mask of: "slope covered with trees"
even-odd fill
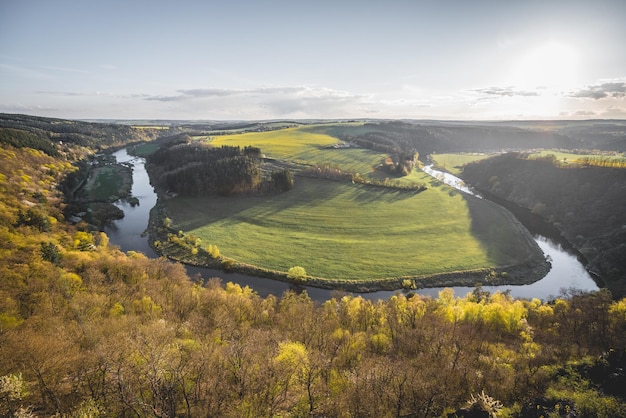
[[[193,141],[186,134],[160,140],[160,148],[148,156],[147,165],[151,178],[160,189],[173,193],[186,196],[229,195],[244,193],[256,193],[274,191],[288,191],[293,185],[293,178],[289,170],[285,169],[273,171],[264,177],[260,149],[248,146],[243,148],[229,146],[215,147],[199,141]]]
[[[392,121],[386,122],[367,123],[358,127],[345,127],[324,128],[330,134],[367,148],[388,152],[417,152],[423,157],[433,153],[457,152],[466,151],[490,151],[508,149],[520,150],[534,148],[562,148],[571,149],[583,146],[583,141],[570,138],[557,132],[528,129],[513,126],[453,124],[453,122],[444,124],[414,123]]]
[[[590,270],[597,272],[607,283],[618,298],[626,294],[626,215],[626,169],[589,165],[584,167],[561,165],[552,157],[528,159],[524,154],[510,153],[466,165],[463,169],[463,178],[477,188],[486,191],[530,210],[555,225],[565,238],[579,249],[588,258]]]
[[[15,131],[22,131],[22,136],[38,139],[46,147],[52,146],[63,148],[64,144],[72,146],[87,147],[94,149],[103,149],[115,146],[119,146],[131,142],[152,139],[159,135],[159,129],[137,129],[131,126],[119,124],[75,121],[15,114],[6,114],[0,113],[0,132],[5,129],[13,129],[12,141],[19,141],[19,135],[15,136]],[[33,147],[32,143],[26,146]],[[36,145],[34,148],[41,149]]]

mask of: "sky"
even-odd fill
[[[491,1],[471,0],[358,0],[254,0],[193,1],[183,0],[0,0],[0,112],[77,119],[133,119],[233,120],[370,118],[467,120],[580,119],[626,119],[626,1],[592,0]]]

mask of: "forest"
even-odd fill
[[[442,290],[436,299],[402,291],[387,300],[369,301],[359,296],[338,292],[326,302],[315,302],[297,288],[282,295],[260,297],[249,288],[208,278],[188,277],[182,265],[130,251],[125,253],[109,243],[107,235],[85,223],[71,224],[63,216],[64,200],[58,185],[75,169],[76,157],[88,151],[76,144],[55,157],[38,148],[3,143],[0,153],[0,417],[119,417],[396,417],[465,416],[537,417],[541,416],[626,417],[626,299],[617,299],[607,289],[588,294],[568,290],[555,300],[515,300],[505,293],[490,294],[479,286],[466,297],[456,297],[451,289]]]
[[[527,159],[524,153],[507,153],[464,166],[462,177],[479,189],[505,199],[530,210],[556,226],[568,241],[575,245],[589,261],[589,268],[605,279],[609,289],[618,297],[626,296],[626,245],[626,232],[622,226],[626,224],[626,169],[616,168],[611,164],[588,164],[582,168],[559,164],[553,157]],[[585,157],[586,163],[594,158]],[[598,156],[595,161],[602,161]]]
[[[243,148],[226,146],[214,147],[202,142],[194,141],[185,134],[161,139],[159,149],[147,157],[147,167],[151,176],[158,186],[169,193],[186,196],[197,196],[218,195],[225,196],[244,193],[266,193],[274,191],[288,191],[293,185],[293,178],[287,169],[273,171],[264,177],[260,149],[248,146]]]

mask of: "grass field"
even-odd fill
[[[282,271],[296,265],[304,267],[309,275],[337,279],[367,279],[413,275],[417,276],[444,272],[484,268],[511,263],[511,259],[496,250],[503,242],[493,242],[489,245],[475,233],[465,198],[445,187],[431,188],[421,194],[317,179],[298,178],[296,187],[287,193],[266,197],[194,198],[177,198],[167,201],[167,209],[178,229],[202,239],[203,245],[216,244],[224,255],[257,266]],[[508,241],[519,239],[517,233],[505,219],[490,215],[490,221],[502,232],[501,239]]]
[[[89,180],[85,187],[86,192],[90,200],[108,201],[115,197],[119,197],[129,193],[132,183],[131,178],[132,174],[129,168],[119,165],[110,165],[95,169],[91,175]]]
[[[437,167],[446,171],[454,175],[457,175],[461,173],[463,165],[491,157],[494,154],[474,153],[449,153],[445,154],[433,154],[431,157]]]
[[[369,175],[375,166],[382,162],[387,155],[365,149],[357,148],[333,149],[327,147],[342,142],[337,139],[324,133],[313,132],[310,127],[298,127],[266,132],[216,136],[211,143],[216,146],[223,146],[223,145],[244,147],[248,145],[259,147],[266,156],[298,163],[314,165],[328,164],[338,167],[347,172],[358,173],[364,176]]]
[[[530,154],[528,158],[539,158],[553,155],[559,163],[566,166],[570,164],[574,165],[583,163],[586,158],[592,161],[597,160],[604,160],[613,163],[617,166],[626,166],[626,157],[622,154],[617,155],[591,154],[576,154],[553,150],[543,150],[538,152]]]
[[[147,142],[138,145],[133,148],[133,155],[135,155],[141,157],[145,157],[153,153],[158,149],[158,145],[156,143],[152,142]]]

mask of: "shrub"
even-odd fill
[[[306,281],[306,271],[303,267],[299,266],[294,266],[289,269],[287,276],[287,278],[296,282],[301,283]]]

